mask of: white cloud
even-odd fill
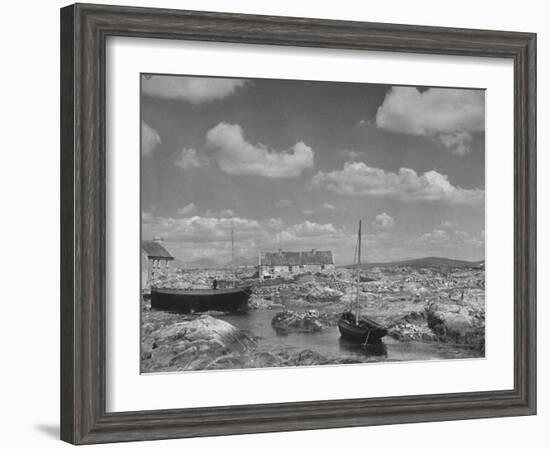
[[[384,212],[375,217],[375,227],[382,229],[387,230],[394,228],[395,224],[395,219],[386,213]]]
[[[464,155],[469,153],[473,150],[471,148],[472,136],[467,132],[459,132],[452,134],[442,134],[438,136],[446,148],[450,149],[454,153],[460,155]]]
[[[273,244],[277,247],[288,250],[305,250],[315,248],[321,250],[332,250],[336,252],[341,251],[347,254],[352,252],[356,241],[356,234],[351,234],[343,228],[339,228],[330,223],[318,223],[307,220],[303,222],[287,227],[276,234]]]
[[[484,98],[484,92],[479,90],[463,89],[431,88],[421,92],[416,87],[393,87],[386,96],[384,101],[377,111],[376,124],[380,128],[399,133],[416,135],[437,136],[445,146],[455,153],[463,155],[471,152],[472,132],[484,130],[485,111]]]
[[[235,215],[235,211],[231,209],[224,209],[220,211],[220,216],[221,218],[225,218],[234,217]]]
[[[436,244],[447,243],[450,241],[450,237],[448,233],[444,230],[439,229],[435,229],[430,232],[424,234],[416,239],[416,243],[433,245]]]
[[[360,119],[358,123],[357,122],[357,127],[363,127],[370,126],[372,125],[372,121],[369,119]]]
[[[293,225],[281,232],[277,234],[278,240],[282,242],[286,242],[296,240],[297,238],[312,237],[319,237],[331,235],[335,235],[339,233],[332,223],[321,224],[307,220],[304,222]]]
[[[445,228],[455,228],[459,225],[455,222],[451,221],[443,221],[442,223],[441,221],[440,227]]]
[[[146,123],[147,122],[141,121],[141,152],[142,156],[148,157],[152,155],[155,149],[162,141],[158,132]]]
[[[276,207],[289,207],[293,205],[293,203],[291,200],[283,199],[278,201],[277,200]]]
[[[231,252],[231,230],[234,230],[236,254],[251,257],[256,255],[261,251],[272,251],[278,248],[289,250],[305,250],[314,248],[337,251],[347,255],[352,252],[356,241],[355,232],[351,233],[330,223],[319,223],[308,220],[288,226],[279,218],[270,218],[261,221],[240,217],[231,218],[198,216],[180,217],[161,217],[149,215],[150,220],[142,222],[144,240],[159,236],[163,238],[168,248],[174,256],[182,260],[192,260],[198,257],[213,257],[217,260],[229,260]],[[348,257],[344,256],[341,261],[348,261]],[[374,239],[374,236],[366,236],[367,239]]]
[[[150,222],[143,224],[143,232],[145,237],[150,236],[160,236],[169,241],[198,242],[203,242],[209,244],[212,242],[229,242],[232,228],[234,231],[236,240],[265,237],[265,233],[262,227],[258,221],[244,218],[234,217],[228,218],[206,217],[195,216],[184,218],[162,217],[157,217]]]
[[[306,215],[312,215],[316,212],[314,210],[310,209],[302,209],[302,212]]]
[[[355,150],[344,149],[339,151],[339,154],[349,159],[356,159],[360,157],[363,153]]]
[[[459,230],[434,229],[430,232],[422,235],[415,240],[414,243],[423,246],[431,246],[455,248],[463,248],[466,246],[476,248],[481,248],[484,246],[484,242],[483,238],[481,239],[473,237],[467,232]]]
[[[474,204],[481,203],[484,198],[484,191],[479,189],[465,189],[454,186],[449,182],[447,176],[432,170],[420,175],[410,168],[401,168],[397,172],[387,172],[383,169],[370,167],[363,162],[346,162],[342,170],[337,170],[329,172],[319,172],[313,176],[309,184],[309,188],[326,188],[338,194],[348,196],[387,196],[409,201],[444,201],[456,204]]]
[[[331,210],[335,210],[336,208],[337,207],[329,203],[324,203],[322,206],[323,209]]]
[[[282,219],[278,218],[270,218],[265,223],[267,227],[271,229],[276,231],[281,230],[284,226],[284,222]]]
[[[185,206],[184,207],[177,210],[177,213],[181,215],[189,215],[195,213],[197,209],[194,203],[190,203]]]
[[[312,149],[303,142],[296,143],[290,150],[283,152],[277,152],[269,149],[262,145],[254,145],[246,141],[241,126],[221,122],[207,132],[206,138],[209,145],[217,150],[219,168],[228,173],[233,174],[255,175],[273,178],[287,178],[299,176],[302,170],[313,167],[314,154]]]
[[[224,218],[230,218],[235,216],[236,215],[234,210],[232,209],[225,209],[218,211],[208,210],[205,212],[205,216],[209,218],[213,217]]]
[[[207,164],[208,160],[206,157],[202,156],[199,157],[196,150],[192,148],[188,149],[183,149],[181,150],[179,158],[176,160],[175,164],[180,167],[184,169],[188,169],[199,168]]]
[[[146,94],[155,97],[170,99],[180,99],[195,104],[205,103],[226,97],[232,94],[239,88],[243,87],[247,82],[246,80],[236,79],[197,77],[156,75],[144,76],[142,79],[142,91]]]

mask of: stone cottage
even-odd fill
[[[142,241],[141,247],[142,269],[142,288],[150,285],[154,282],[155,278],[159,274],[161,270],[168,270],[170,263],[174,258],[166,249],[163,245],[163,240],[157,236],[153,241]]]
[[[259,275],[260,279],[269,279],[281,276],[285,276],[309,272],[326,272],[334,269],[335,265],[334,257],[331,251],[320,251],[314,249],[307,251],[282,251],[261,253],[259,257]]]

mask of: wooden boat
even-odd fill
[[[232,229],[231,235],[232,273],[232,287],[228,288],[220,288],[192,290],[151,287],[151,308],[178,311],[185,313],[196,312],[201,312],[210,310],[225,311],[238,311],[242,312],[248,310],[248,300],[251,294],[251,287],[247,286],[243,287],[236,287],[235,282],[234,255],[234,234]]]
[[[248,300],[251,293],[251,287],[247,287],[197,290],[192,290],[161,288],[151,287],[151,307],[157,309],[171,310],[178,311],[185,313],[206,311],[210,310],[227,311],[245,311],[248,307]]]
[[[359,312],[360,282],[361,248],[361,239],[362,223],[360,219],[359,225],[357,251],[356,250],[357,260],[356,287],[357,286],[355,306],[356,310],[355,314],[350,311],[345,311],[340,318],[338,322],[338,327],[342,338],[349,341],[364,344],[376,344],[380,342],[383,337],[387,334],[387,330],[382,325],[367,317],[360,317]]]
[[[338,325],[342,338],[353,342],[365,344],[376,344],[387,334],[387,330],[382,325],[371,319],[364,317],[357,320],[354,314],[350,312],[344,312],[339,320]]]

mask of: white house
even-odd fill
[[[313,249],[309,251],[298,251],[292,252],[279,250],[278,252],[268,252],[259,254],[259,275],[260,279],[268,279],[280,276],[290,275],[309,272],[323,272],[333,270],[335,266],[334,256],[331,251],[320,251]]]
[[[163,240],[158,237],[151,241],[142,241],[141,246],[142,270],[142,287],[149,286],[154,280],[156,275],[163,269],[168,270],[170,262],[175,258],[162,246]]]

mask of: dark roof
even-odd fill
[[[174,258],[163,246],[156,242],[152,241],[142,241],[142,246],[141,244],[142,249],[146,252],[149,258],[162,259],[166,259],[173,260]]]
[[[263,253],[261,256],[261,264],[269,266],[282,265],[316,265],[333,264],[333,258],[332,251],[320,251],[312,250],[310,251],[291,252],[283,251],[268,253]]]

